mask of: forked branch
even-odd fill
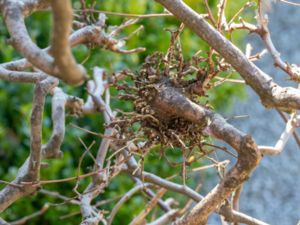
[[[257,93],[265,107],[270,108],[278,108],[284,111],[289,111],[293,109],[300,109],[300,90],[290,87],[281,87],[273,81],[271,77],[262,71],[255,65],[235,46],[208,23],[206,22],[204,18],[193,10],[182,1],[180,0],[155,0],[160,3],[178,19],[191,29],[191,30],[205,41],[224,57],[226,61],[232,65],[235,70],[239,73],[250,87]]]

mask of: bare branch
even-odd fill
[[[51,56],[50,56],[33,43],[27,31],[24,21],[24,16],[26,7],[29,3],[28,1],[22,2],[24,1],[17,1],[7,0],[2,10],[4,17],[6,25],[11,36],[10,43],[12,43],[16,50],[20,52],[31,64],[45,72],[49,74],[53,74],[53,60]]]
[[[107,225],[113,224],[112,223],[114,218],[117,213],[123,204],[127,201],[135,194],[140,191],[144,190],[145,188],[153,186],[152,184],[146,183],[143,183],[139,184],[134,187],[126,193],[123,196],[114,207],[109,216],[107,221]]]
[[[167,190],[165,189],[160,189],[157,193],[155,197],[151,199],[147,205],[145,207],[140,214],[136,216],[130,224],[131,225],[140,225],[144,224],[146,217],[150,212],[157,204],[159,199],[165,194]]]
[[[215,20],[213,15],[211,11],[207,0],[204,0],[205,5],[207,13],[208,13],[208,17],[214,26],[217,27],[218,26],[216,21]]]
[[[60,151],[60,147],[64,139],[65,131],[65,107],[68,106],[75,112],[81,109],[83,103],[81,99],[66,95],[60,88],[55,88],[53,91],[54,94],[52,100],[52,113],[53,131],[52,135],[47,144],[43,146],[42,151],[44,158],[61,158],[63,153]],[[77,107],[78,109],[75,108]]]
[[[252,5],[249,1],[236,13],[228,23],[225,14],[227,0],[219,0],[217,20],[214,18],[207,0],[204,0],[208,15],[198,15],[181,0],[155,0],[165,7],[168,13],[145,15],[99,11],[94,9],[96,2],[92,0],[90,9],[88,4],[81,0],[82,8],[78,21],[73,21],[71,0],[5,0],[0,2],[0,9],[11,37],[9,42],[26,58],[6,63],[0,64],[0,79],[13,82],[35,83],[31,120],[30,154],[21,167],[14,181],[0,181],[5,186],[0,192],[0,213],[21,197],[37,192],[41,185],[64,182],[77,181],[73,190],[77,195],[70,198],[58,193],[42,190],[40,192],[60,199],[67,203],[78,205],[82,216],[81,225],[97,225],[101,223],[110,225],[122,205],[137,192],[142,191],[151,198],[140,214],[132,220],[131,225],[147,224],[146,217],[158,205],[165,213],[159,217],[154,211],[149,225],[157,225],[169,223],[176,225],[205,225],[213,212],[220,215],[222,224],[237,224],[266,225],[266,223],[239,212],[238,202],[242,186],[260,162],[263,154],[276,155],[282,152],[290,136],[300,124],[300,117],[296,113],[296,109],[300,109],[300,90],[292,87],[279,87],[271,78],[251,62],[260,59],[267,50],[251,55],[252,47],[248,44],[245,55],[224,36],[238,29],[244,29],[258,34],[262,38],[276,65],[285,71],[296,82],[300,71],[299,67],[282,61],[271,39],[267,24],[267,19],[259,7],[258,26],[248,23],[242,19],[235,23],[236,18],[248,7]],[[148,57],[137,75],[126,70],[111,77],[101,68],[95,67],[93,77],[87,84],[87,100],[84,105],[82,100],[64,93],[58,86],[58,78],[69,84],[78,85],[85,81],[86,75],[85,69],[74,60],[71,50],[72,47],[82,44],[90,48],[98,46],[120,54],[129,54],[144,51],[144,48],[124,49],[125,42],[142,29],[142,25],[125,37],[121,36],[125,28],[137,23],[139,18],[174,16],[182,22],[180,29],[172,34],[171,45],[165,58],[160,52]],[[266,107],[274,107],[292,114],[284,131],[274,147],[266,146],[257,146],[251,136],[244,133],[228,123],[229,120],[214,112],[208,104],[198,104],[211,88],[226,82],[242,84],[246,83],[257,93]],[[40,171],[43,166],[42,159],[62,157],[61,145],[64,139],[66,108],[70,109],[72,114],[81,115],[102,112],[105,121],[103,134],[90,131],[86,127],[81,129],[102,139],[95,156],[90,152],[95,140],[89,147],[79,138],[85,150],[79,160],[77,176],[47,180],[40,179]],[[144,161],[152,146],[167,147],[180,146],[183,154],[182,167],[183,185],[144,170]],[[24,22],[25,17],[39,10],[48,10],[52,6],[54,24],[52,46],[41,50],[31,39]],[[135,186],[121,197],[109,216],[100,208],[102,204],[92,202],[104,192],[112,179],[122,171],[135,182]],[[197,52],[190,61],[184,61],[178,35],[184,28],[184,24],[210,45],[209,51],[204,57]],[[199,186],[193,189],[186,185],[185,181],[190,172],[199,171],[213,167],[217,167],[221,180],[205,197],[199,194]],[[42,127],[45,98],[48,93],[52,94],[52,135],[46,144],[42,147]],[[111,107],[110,86],[115,86],[121,91],[120,98],[133,101],[134,112],[120,112],[120,119]],[[227,171],[229,160],[219,161],[207,156],[216,148],[221,149],[235,157],[236,164]],[[106,16],[102,13],[137,18],[126,20],[119,26],[105,28]],[[165,201],[161,197],[168,191],[179,193],[188,198],[182,209],[171,209],[179,203],[174,198]],[[94,163],[92,171],[80,175],[83,159],[89,153]],[[238,154],[233,154],[225,148],[207,142],[206,136],[218,139],[231,146]],[[195,168],[193,162],[204,156],[211,160],[214,164]],[[90,178],[90,182],[82,193],[79,191],[80,180]],[[14,223],[22,223],[46,211],[43,209]],[[241,74],[242,80],[229,78],[234,69]],[[97,21],[94,17],[94,12],[101,12]],[[78,214],[76,211],[63,217],[66,218]],[[72,24],[78,29],[71,34]],[[0,218],[0,225],[8,223]],[[178,125],[183,131],[173,128]],[[198,147],[201,152],[194,152]],[[212,25],[204,20],[209,19]],[[140,157],[138,162],[134,156]],[[227,77],[220,77],[227,73]],[[159,190],[156,194],[154,188]]]
[[[164,214],[160,217],[154,221],[150,223],[146,224],[149,225],[163,225],[168,223],[168,222],[172,221],[177,217],[178,211],[179,210],[172,210]]]
[[[274,147],[268,146],[259,146],[259,150],[263,153],[262,154],[274,156],[280,154],[283,150],[286,144],[290,137],[293,133],[295,129],[295,127],[299,127],[300,123],[299,116],[295,116],[295,114],[292,114],[286,125],[285,129],[278,140],[275,146]]]
[[[226,61],[232,65],[237,72],[239,72],[246,82],[259,96],[263,104],[268,108],[275,107],[287,111],[300,108],[300,90],[289,87],[281,87],[277,84],[273,82],[271,77],[265,73],[261,71],[258,67],[248,60],[246,56],[242,52],[204,20],[203,16],[199,15],[189,7],[181,0],[155,0],[164,6],[175,16],[188,27],[196,33],[200,37],[208,43],[218,52],[224,57]]]
[[[233,195],[232,200],[232,207],[235,211],[239,211],[239,203],[240,197],[243,187],[243,185],[240,186],[240,187],[236,189]],[[239,223],[235,223],[232,225],[239,225]]]
[[[295,140],[299,148],[300,148],[300,140],[296,131],[294,131],[293,134]],[[284,113],[278,110],[277,111],[285,123],[289,122],[288,121],[288,120],[284,114]]]
[[[261,155],[253,139],[248,135],[244,134],[229,124],[220,116],[211,112],[208,110],[192,102],[178,92],[173,88],[161,85],[160,84],[159,93],[152,103],[152,106],[161,113],[176,116],[182,117],[189,121],[202,125],[207,124],[206,132],[210,135],[222,140],[232,146],[238,153],[238,160],[236,165],[226,175],[219,185],[212,190],[199,204],[197,204],[190,214],[185,218],[176,223],[179,224],[205,224],[209,214],[216,210],[218,206],[224,200],[240,185],[247,180],[249,175],[255,168],[261,159]]]
[[[229,222],[243,223],[249,225],[270,225],[266,223],[254,218],[236,211],[232,210],[231,207],[225,204],[225,205],[222,206],[220,210],[226,215],[225,220]]]
[[[80,202],[79,201],[72,198],[67,197],[62,195],[57,192],[50,191],[48,190],[42,189],[38,191],[40,192],[38,193],[41,193],[45,195],[47,195],[61,199],[65,201],[66,202],[78,205],[80,205]]]
[[[47,78],[47,75],[43,73],[39,72],[25,72],[11,71],[4,68],[0,66],[0,79],[8,81],[13,82],[35,83],[44,79]]]
[[[228,27],[225,15],[225,10],[227,2],[227,0],[220,0],[218,6],[218,14],[217,29],[219,30],[223,27],[225,27],[226,30],[227,25]]]
[[[163,211],[168,212],[171,210],[170,204],[169,204],[165,201],[164,201],[161,199],[159,199],[158,204]],[[146,187],[144,190],[144,191],[149,197],[153,198],[155,195],[155,193],[150,189]],[[133,178],[136,182],[138,185],[143,184],[145,183],[143,182],[138,178],[134,177]]]
[[[138,177],[143,178],[144,181],[155,184],[160,187],[162,187],[174,192],[179,193],[188,197],[192,199],[196,202],[200,202],[205,198],[192,189],[187,186],[180,185],[162,178],[154,174],[147,172],[141,172],[141,171],[137,169],[137,163],[134,159],[134,158],[129,156],[128,152],[125,151],[121,153],[123,154],[125,158],[129,158],[128,162],[127,160],[128,172],[130,172],[137,171],[132,175]],[[242,213],[238,213],[233,210],[230,209],[230,210],[226,207],[221,207],[221,208],[217,210],[217,212],[224,216],[228,221],[237,222],[243,222],[247,224],[258,225],[265,225],[265,223],[259,221]]]
[[[11,225],[16,225],[25,224],[27,221],[39,216],[43,214],[49,209],[49,205],[47,204],[45,204],[40,210],[30,215],[24,217],[16,221],[10,222]]]
[[[270,54],[273,59],[275,65],[284,71],[290,76],[293,81],[299,82],[300,80],[300,70],[298,66],[293,64],[294,65],[291,65],[285,62],[281,59],[280,54],[277,50],[273,43],[268,27],[268,17],[265,13],[262,6],[262,1],[258,1],[259,6],[258,7],[258,13],[257,20],[259,24],[259,29],[255,33],[259,34]]]
[[[10,225],[10,224],[1,218],[0,219],[0,225]]]
[[[86,78],[86,73],[85,69],[81,66],[77,65],[75,60],[72,55],[70,47],[68,38],[71,31],[72,25],[72,10],[71,1],[51,0],[51,4],[53,11],[53,16],[54,24],[52,44],[50,51],[54,58],[54,62],[57,66],[60,73],[58,77],[68,84],[79,85],[83,83]]]
[[[33,108],[31,118],[31,134],[30,155],[24,163],[19,170],[16,179],[11,183],[16,184],[23,184],[23,182],[28,182],[35,183],[39,181],[39,177],[40,167],[42,156],[41,150],[42,126],[42,113],[43,115],[45,97],[48,92],[58,84],[57,80],[52,78],[48,78],[41,82],[36,84],[36,86],[33,101]],[[14,202],[18,199],[22,197],[33,193],[37,190],[38,186],[30,185],[23,185],[22,187],[18,187],[10,185],[7,185],[0,193],[0,212],[1,212],[11,205]]]
[[[97,46],[102,47],[111,51],[123,54],[129,54],[141,52],[145,50],[144,48],[139,48],[127,50],[121,48],[124,43],[124,40],[118,40],[105,33],[101,27],[94,25],[89,25],[83,27],[76,31],[71,34],[69,38],[69,43],[70,47],[74,47],[80,44],[93,44]],[[16,71],[22,71],[32,67],[31,63],[26,60],[28,59],[21,59],[19,60],[13,61],[1,64],[1,66],[7,70]],[[31,82],[31,79],[34,79],[32,82],[36,81],[34,78],[13,78],[21,76],[17,74],[9,75],[8,71],[2,70],[0,72],[3,73],[2,78],[0,74],[0,79],[10,80],[14,79],[26,82]],[[49,47],[45,49],[44,48],[43,52],[49,52],[51,47]],[[55,75],[55,72],[48,70],[49,74]],[[22,76],[34,76],[29,74],[25,74]],[[7,77],[9,76],[13,76],[12,78]]]
[[[97,225],[103,218],[95,211],[91,205],[91,201],[101,193],[106,186],[109,178],[107,174],[102,173],[98,173],[93,176],[93,179],[81,197],[81,210],[83,217],[82,225]],[[93,84],[94,89],[90,94],[95,102],[94,103],[99,107],[105,109],[103,113],[104,113],[105,121],[108,125],[110,123],[111,119],[113,119],[115,115],[110,108],[109,103],[109,99],[106,99],[105,103],[101,97],[105,90],[104,74],[104,70],[99,68],[94,68],[94,86]],[[111,140],[109,139],[103,138],[101,143],[99,147],[96,159],[96,163],[94,166],[94,171],[100,170],[104,167],[104,163],[105,159]],[[105,136],[111,136],[115,130],[111,128],[107,128],[105,131]]]
[[[300,6],[300,4],[299,3],[291,2],[293,1],[282,0],[278,0],[280,1],[287,4],[295,6]]]

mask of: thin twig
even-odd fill
[[[107,15],[121,16],[123,17],[140,18],[145,18],[162,17],[172,17],[173,15],[169,13],[162,13],[144,14],[136,14],[126,13],[114,12],[101,10],[91,9],[83,9],[85,10],[80,9],[78,10],[73,10],[79,12],[77,11],[83,12],[81,11],[88,12],[99,13],[103,13]]]
[[[300,139],[295,129],[293,132],[293,136],[297,144],[299,149],[300,149]],[[280,110],[276,110],[284,121],[286,124],[288,121],[288,120],[284,114],[284,112],[283,114]]]
[[[40,210],[36,212],[17,220],[17,221],[10,222],[11,225],[17,225],[24,224],[28,221],[43,214],[49,209],[49,205],[47,204],[45,204]]]

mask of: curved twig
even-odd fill
[[[297,116],[294,114],[293,113],[288,121],[287,121],[285,129],[282,133],[275,146],[274,147],[270,146],[259,146],[259,150],[260,150],[262,154],[273,156],[275,156],[281,153],[284,149],[284,148],[290,137],[293,133],[296,127],[299,127],[300,123],[299,116]]]

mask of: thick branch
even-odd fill
[[[86,77],[85,69],[81,66],[77,65],[75,60],[72,55],[70,46],[69,41],[69,35],[71,31],[72,25],[72,8],[70,0],[63,1],[59,0],[52,0],[51,4],[53,11],[53,16],[54,24],[52,44],[51,49],[51,53],[54,58],[54,62],[57,66],[60,72],[58,77],[68,84],[79,85],[83,83]]]
[[[43,157],[46,158],[58,158],[62,156],[62,152],[60,150],[61,145],[64,139],[65,131],[65,109],[67,105],[71,110],[75,112],[81,109],[81,107],[83,103],[81,99],[65,94],[60,88],[54,88],[53,92],[52,105],[52,115],[53,131],[51,136],[47,144],[43,146],[42,150],[43,152]]]
[[[21,5],[24,14],[25,16],[29,16],[31,14],[36,11],[43,10],[44,10],[50,7],[50,4],[48,0],[19,0],[18,3],[20,7]],[[4,0],[0,2],[0,10],[2,11],[4,7],[5,7],[12,3],[12,1],[10,0]]]
[[[160,3],[169,11],[182,22],[210,45],[225,58],[225,60],[233,66],[236,70],[260,97],[263,104],[267,107],[276,107],[283,110],[300,109],[300,90],[289,87],[282,88],[273,82],[271,77],[260,70],[258,67],[248,60],[246,56],[235,46],[223,36],[208,23],[207,23],[203,17],[194,11],[181,0],[155,0]]]
[[[48,76],[47,75],[43,73],[39,72],[27,72],[11,71],[4,68],[0,66],[0,79],[12,82],[16,82],[35,83],[44,79]]]
[[[107,49],[111,51],[123,54],[129,54],[136,53],[146,50],[143,48],[139,48],[128,50],[121,49],[120,44],[122,41],[115,39],[109,35],[104,32],[102,28],[94,25],[88,25],[72,33],[69,38],[69,43],[70,47],[74,47],[80,44],[93,44],[100,47]],[[28,79],[30,83],[32,79],[28,78],[19,78],[20,75],[12,72],[18,71],[22,71],[32,67],[31,63],[25,58],[1,64],[3,68],[11,71],[0,70],[0,78],[6,80],[18,81],[27,82]],[[50,51],[50,46],[42,51],[46,53]],[[54,72],[50,74],[53,75],[55,71],[45,69],[49,72]],[[9,72],[14,74],[8,75]],[[60,75],[55,75],[58,76]],[[33,82],[36,80],[32,81]]]
[[[52,57],[45,52],[40,49],[35,43],[33,43],[27,31],[24,21],[24,16],[25,12],[24,11],[26,3],[24,7],[22,1],[16,2],[18,1],[7,0],[4,5],[2,12],[5,20],[6,25],[11,36],[10,41],[16,49],[18,51],[34,66],[49,74],[54,74],[53,67],[53,61]]]
[[[197,204],[189,215],[175,224],[187,224],[191,225],[202,224],[206,224],[209,215],[218,208],[219,205],[237,188],[245,181],[246,181],[261,159],[261,154],[252,138],[248,135],[246,135],[229,124],[221,116],[210,111],[194,103],[181,94],[174,88],[162,84],[157,86],[158,94],[152,104],[153,108],[162,113],[172,116],[181,117],[191,122],[202,125],[207,125],[206,132],[211,135],[231,145],[238,153],[238,159],[236,165],[229,171],[221,182],[201,201]]]
[[[54,13],[54,19],[53,52],[54,59],[44,51],[39,48],[31,39],[27,31],[24,21],[24,16],[28,15],[33,10],[35,10],[40,7],[45,7],[49,5],[43,1],[39,2],[41,5],[31,1],[17,1],[7,0],[3,5],[2,10],[8,30],[11,36],[10,41],[17,50],[33,65],[44,72],[57,77],[68,83],[77,85],[83,82],[85,78],[85,70],[81,67],[77,66],[70,49],[68,41],[70,30],[71,32],[72,16],[72,11],[70,1],[60,1],[52,0],[52,6]],[[23,62],[24,65],[27,65]]]
[[[124,158],[129,158],[128,162],[127,160],[128,172],[134,176],[138,177],[142,179],[146,182],[152,183],[160,187],[162,187],[174,192],[179,193],[186,196],[191,199],[196,203],[201,201],[205,198],[188,186],[184,186],[162,178],[154,174],[147,172],[139,170],[137,163],[133,157],[131,157],[127,151],[123,151]],[[242,222],[246,224],[257,225],[266,225],[265,223],[251,217],[242,213],[234,211],[230,207],[230,211],[227,207],[222,207],[216,211],[225,217],[227,221],[236,222]],[[136,172],[133,175],[132,172]]]
[[[53,88],[57,83],[57,79],[49,78],[41,82],[36,85],[33,101],[33,108],[31,118],[31,134],[30,155],[21,167],[18,172],[16,179],[11,183],[14,184],[20,185],[19,187],[14,185],[7,185],[0,193],[0,213],[4,210],[17,200],[22,197],[33,193],[37,190],[38,186],[29,184],[30,185],[23,185],[22,182],[37,182],[39,179],[40,165],[42,156],[41,151],[42,125],[42,117],[44,106],[45,97],[49,90]]]

